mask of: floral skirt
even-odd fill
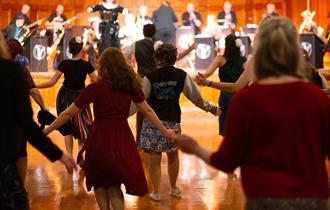
[[[262,198],[258,199],[247,199],[245,210],[328,210],[328,204],[327,199],[317,198],[307,198],[285,199],[265,198]]]
[[[146,151],[165,152],[173,152],[177,150],[177,147],[174,142],[165,138],[158,129],[155,128],[150,121],[145,119],[143,122],[141,132],[140,141],[138,145],[138,148]],[[168,129],[170,129],[174,130],[177,134],[181,134],[181,127],[179,123],[175,122],[161,121],[164,126]]]

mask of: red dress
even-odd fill
[[[119,91],[113,90],[110,85],[106,80],[101,80],[96,83],[88,85],[74,103],[80,108],[84,109],[93,103],[95,120],[92,124],[91,130],[86,145],[86,183],[88,191],[93,187],[95,188],[99,187],[106,188],[113,186],[119,187],[123,183],[126,188],[126,193],[133,195],[137,195],[141,196],[148,193],[148,188],[140,157],[138,153],[134,139],[127,120],[131,101],[140,102],[144,101],[144,96],[142,92],[132,93],[132,94]]]

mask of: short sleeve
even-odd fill
[[[145,97],[142,91],[143,90],[139,90],[139,91],[132,93],[132,99],[134,103],[139,103],[144,101],[145,99]]]
[[[101,4],[98,4],[96,5],[92,7],[91,7],[93,12],[98,11],[102,10],[101,9]]]
[[[95,95],[98,91],[97,92],[95,84],[91,84],[84,88],[83,90],[76,100],[75,100],[74,104],[80,108],[83,109],[87,108],[89,105],[89,104],[93,102]]]
[[[64,61],[60,62],[60,63],[57,68],[57,70],[58,70],[63,73],[65,73],[65,68],[66,70],[65,66],[65,64],[66,66],[65,61]]]
[[[50,15],[49,17],[48,15],[47,21],[50,22],[52,21],[52,15]]]
[[[24,72],[28,85],[28,89],[32,89],[37,87],[36,86],[31,75],[30,71],[25,67],[23,67]]]
[[[88,74],[92,74],[94,72],[94,68],[90,62],[86,62],[86,69]]]
[[[124,9],[124,7],[120,6],[119,7],[118,5],[117,10],[119,13],[123,13]]]

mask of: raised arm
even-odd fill
[[[211,81],[206,79],[203,74],[201,74],[197,75],[195,81],[196,79],[197,84],[204,86],[206,86],[225,91],[232,92],[236,92],[247,86],[247,85],[253,81],[252,74],[253,72],[251,59],[249,59],[244,65],[244,69],[245,69],[236,82],[232,83],[220,82]]]
[[[87,8],[87,12],[90,13],[95,12],[100,10],[100,5],[98,4],[91,6]]]
[[[142,81],[142,90],[145,97],[145,98],[149,98],[151,89],[151,85],[150,82],[147,77],[144,77]],[[129,112],[129,116],[134,115],[138,110],[138,108],[134,102],[132,102],[130,108]]]
[[[187,73],[185,80],[183,92],[186,97],[193,103],[198,107],[207,112],[210,112],[215,115],[219,115],[220,113],[220,111],[218,107],[210,104],[209,102],[203,99],[200,93],[200,92],[195,84],[188,74]]]
[[[41,89],[42,88],[46,88],[53,87],[57,82],[59,80],[63,73],[60,71],[56,70],[52,78],[48,81],[44,83],[37,85],[37,88]]]
[[[189,48],[182,52],[178,54],[177,58],[177,62],[178,61],[185,57],[186,56],[192,51],[196,48],[196,43],[194,43],[190,46],[189,47]]]
[[[223,65],[225,61],[224,60],[223,56],[219,55],[217,55],[213,60],[209,67],[207,68],[205,72],[201,73],[205,78],[207,78],[213,74],[217,68],[218,68]]]

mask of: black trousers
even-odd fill
[[[15,160],[14,162],[8,163],[0,163],[0,209],[3,210],[28,210],[29,206],[28,197],[23,184],[20,176],[17,169],[16,162]]]
[[[162,29],[157,29],[155,36],[155,38],[157,41],[159,40],[165,43],[167,43],[171,44],[175,46],[176,42],[176,29],[174,28],[160,28]]]

